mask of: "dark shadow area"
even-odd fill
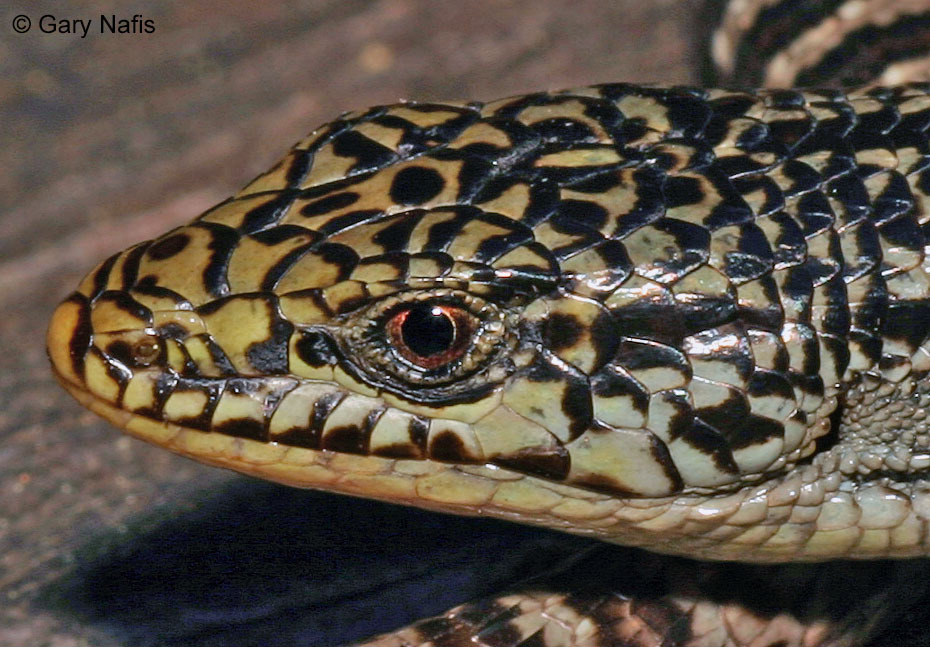
[[[343,644],[396,628],[464,602],[499,591],[592,545],[587,540],[490,520],[453,517],[364,500],[294,489],[244,478],[170,518],[137,520],[126,535],[95,538],[71,574],[43,590],[36,603],[44,608],[69,613],[107,632],[128,646],[329,646]]]
[[[126,647],[242,647],[247,646],[334,647],[392,630],[463,603],[499,593],[535,574],[544,573],[533,585],[568,593],[578,607],[588,608],[599,596],[616,593],[636,599],[643,613],[667,613],[668,601],[682,594],[745,607],[768,619],[787,612],[808,622],[828,618],[844,627],[859,627],[873,623],[880,637],[871,646],[925,645],[930,565],[928,560],[888,562],[842,562],[775,566],[709,563],[667,557],[493,520],[453,517],[364,500],[295,489],[243,478],[175,512],[164,509],[134,521],[127,534],[105,534],[89,542],[71,574],[44,589],[36,603],[44,609],[67,613],[108,633]]]

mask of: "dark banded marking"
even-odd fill
[[[110,273],[120,254],[114,254],[105,260],[96,270],[93,274],[92,283],[92,289],[86,297],[93,299],[106,289]]]
[[[851,0],[822,0],[818,2],[774,1],[753,0],[742,4],[718,2],[709,6],[725,8],[709,18],[717,28],[712,37],[712,53],[718,74],[707,73],[709,83],[750,87],[772,86],[777,87],[857,87],[876,80],[896,63],[923,59],[930,44],[930,9],[917,3],[855,2]]]
[[[204,264],[203,273],[203,283],[207,290],[215,297],[219,298],[229,294],[229,288],[226,276],[226,270],[231,256],[239,240],[239,235],[234,231],[221,225],[214,225],[210,223],[203,223],[202,226],[209,230],[213,239],[209,245],[211,253],[209,260]]]
[[[323,215],[335,210],[343,209],[352,205],[359,200],[359,194],[352,191],[341,191],[318,199],[305,205],[301,209],[301,214],[308,217],[313,216]]]
[[[365,455],[369,453],[369,440],[372,429],[380,416],[385,412],[383,408],[369,413],[363,425],[346,425],[328,430],[321,439],[320,448],[340,452]]]
[[[352,158],[356,160],[348,172],[352,174],[369,171],[385,166],[394,161],[397,157],[396,153],[383,145],[353,130],[346,130],[333,138],[330,143],[334,154],[341,157]]]
[[[161,408],[163,419],[184,427],[206,431],[211,430],[213,413],[218,403],[224,387],[224,382],[206,381],[181,377],[171,388],[171,392],[166,394],[164,402]],[[204,403],[200,412],[192,416],[174,416],[169,411],[172,396],[186,393],[192,393],[201,394],[204,398]]]
[[[534,474],[542,477],[559,481],[565,480],[568,476],[571,464],[571,458],[569,453],[563,445],[558,444],[547,447],[531,447],[509,454],[495,457],[491,460],[493,464],[527,474]]]
[[[122,277],[120,289],[125,290],[129,290],[135,282],[138,276],[139,265],[142,257],[146,251],[146,245],[141,243],[122,254],[124,255],[121,272]]]
[[[173,257],[182,251],[190,243],[190,237],[182,232],[161,239],[149,247],[147,252],[150,257],[156,260],[164,260]]]

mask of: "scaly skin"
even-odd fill
[[[924,250],[930,186],[930,86],[908,86],[865,93],[660,89],[618,84],[469,104],[402,104],[345,115],[299,142],[277,166],[192,223],[109,258],[55,311],[48,335],[48,351],[59,380],[81,403],[133,435],[198,460],[300,487],[320,488],[458,513],[501,517],[667,553],[710,559],[764,562],[923,556],[930,552],[930,444],[924,410],[930,398],[930,284]],[[659,644],[684,627],[679,644],[854,643],[868,634],[874,617],[851,630],[848,611],[829,621],[793,615],[753,634],[753,611],[733,611],[700,595],[672,591],[666,606],[679,610],[630,644]],[[640,623],[652,616],[630,607],[584,623],[601,603],[589,600],[583,613],[548,588],[501,599],[512,645],[539,633],[545,644],[623,644],[609,629],[622,615]],[[434,629],[381,639],[383,644],[442,643]],[[465,621],[455,639],[475,629]]]

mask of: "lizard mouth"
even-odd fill
[[[347,395],[337,385],[291,378],[203,378],[187,381],[155,368],[121,373],[112,362],[99,364],[102,354],[94,352],[89,316],[82,299],[75,297],[64,301],[54,312],[47,335],[47,351],[55,378],[75,400],[129,435],[197,461],[292,486],[330,491],[460,514],[494,514],[493,498],[500,485],[535,479],[492,465],[460,465],[437,461],[423,455],[406,455],[395,443],[395,457],[351,452],[327,444],[338,445],[339,434],[304,436],[277,428],[271,422],[271,411],[282,412],[284,392],[299,405],[289,419],[301,418],[306,424],[313,411],[313,403],[322,400],[331,415],[336,403],[362,396]],[[251,425],[241,423],[249,410],[257,417]],[[281,391],[270,388],[260,392],[259,385],[275,383]],[[321,398],[321,388],[339,397]],[[240,422],[223,425],[218,416]],[[537,487],[560,487],[540,481]]]
[[[292,486],[319,489],[442,510],[450,510],[450,487],[464,497],[469,476],[458,471],[455,466],[428,460],[407,460],[314,449],[227,435],[219,432],[201,430],[131,412],[116,406],[72,381],[56,369],[52,371],[60,383],[80,404],[132,436],[178,454],[212,465]],[[423,498],[423,492],[432,490],[433,481],[447,484],[437,489],[448,491],[445,497]]]

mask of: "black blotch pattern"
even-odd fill
[[[286,320],[276,320],[271,327],[271,336],[267,340],[252,344],[245,353],[250,364],[263,375],[280,375],[288,372],[288,341],[294,326]]]
[[[783,423],[761,416],[750,414],[741,427],[724,431],[724,435],[732,449],[739,449],[766,442],[772,439],[785,436]]]
[[[779,232],[773,242],[775,247],[772,251],[772,260],[774,265],[788,266],[803,263],[807,253],[807,245],[802,230],[795,220],[783,212],[769,215],[770,221],[776,223],[779,227]]]
[[[431,168],[418,166],[410,166],[399,171],[394,178],[390,190],[390,196],[394,203],[411,206],[417,206],[430,200],[440,193],[445,185],[445,180],[437,170]]]
[[[851,322],[846,289],[846,285],[841,276],[835,276],[824,286],[823,293],[825,297],[824,313],[821,325],[821,330],[826,333],[842,336],[847,335]]]
[[[592,391],[594,395],[606,398],[628,396],[632,398],[632,407],[642,414],[646,414],[649,406],[649,393],[643,385],[621,368],[610,365],[594,375],[591,380]]]
[[[212,238],[207,248],[211,251],[210,258],[203,271],[203,284],[213,297],[225,297],[229,292],[227,277],[227,271],[229,260],[239,241],[239,233],[225,226],[212,223],[200,223],[196,225],[208,229]]]
[[[694,319],[698,321],[697,330],[707,328],[701,324],[702,317],[696,315],[687,320],[682,316],[684,312],[682,305],[675,303],[668,295],[649,299],[642,298],[612,311],[618,327],[627,336],[659,341],[667,344],[678,345],[685,336],[692,332],[688,327]],[[707,315],[705,310],[701,315]]]
[[[930,336],[930,301],[924,300],[910,300],[891,303],[888,308],[888,316],[885,318],[882,333],[893,339],[904,341],[911,348],[915,350]]]
[[[299,338],[295,343],[295,348],[299,358],[308,365],[317,368],[328,365],[334,365],[338,362],[340,357],[336,343],[329,334],[316,330],[298,331]]]
[[[101,292],[105,290],[109,280],[110,273],[120,254],[114,254],[104,261],[94,274],[92,291],[90,297],[92,299],[96,298]]]
[[[457,207],[451,210],[455,211],[455,215],[452,219],[436,223],[430,227],[426,242],[423,246],[423,251],[444,251],[449,246],[463,226],[471,220],[479,216],[481,212],[473,207]]]
[[[188,234],[184,233],[176,233],[160,240],[154,243],[148,248],[148,256],[154,260],[165,260],[178,254],[185,249],[190,242],[190,238]]]
[[[331,236],[345,230],[366,222],[373,221],[382,215],[382,211],[375,209],[350,211],[341,215],[330,218],[323,223],[315,226],[315,230],[325,236]]]
[[[483,215],[482,220],[500,227],[512,230],[508,233],[491,236],[487,238],[479,244],[470,261],[477,263],[489,264],[515,248],[522,245],[533,243],[533,234],[531,230],[513,222],[507,218],[493,213]]]
[[[561,144],[570,143],[597,143],[598,139],[587,125],[571,119],[561,117],[548,119],[533,123],[530,127],[538,133],[544,140],[556,142]]]
[[[237,374],[236,370],[229,359],[221,348],[208,333],[202,333],[194,336],[201,339],[207,348],[212,361],[224,376],[233,376]]]
[[[548,347],[554,350],[558,350],[570,348],[577,343],[581,336],[583,329],[582,325],[574,315],[563,313],[553,313],[546,321],[545,334]]]
[[[756,368],[750,380],[747,391],[750,396],[759,397],[773,396],[785,400],[794,401],[794,392],[786,378],[779,374],[769,370]]]
[[[410,421],[408,428],[408,433],[411,443],[422,450],[425,450],[429,429],[429,424],[427,420],[423,418],[415,416]]]
[[[695,419],[691,427],[681,435],[684,441],[693,447],[710,456],[716,468],[725,473],[732,474],[739,474],[739,468],[733,457],[728,440],[716,430],[703,423],[700,419]]]
[[[915,205],[915,201],[907,180],[899,173],[892,173],[888,179],[888,183],[880,195],[873,200],[874,220],[877,225],[881,226],[912,211]]]
[[[418,459],[423,458],[422,452],[417,448],[405,443],[400,443],[379,447],[371,451],[373,455],[389,458],[404,459]]]
[[[558,209],[559,213],[576,220],[593,229],[600,229],[606,223],[608,216],[607,210],[603,207],[593,202],[581,200],[563,200]]]
[[[839,376],[843,376],[849,364],[850,358],[850,352],[845,337],[840,337],[828,333],[824,333],[819,336],[820,342],[827,350],[828,352],[822,355],[822,362],[831,361],[832,359],[835,375]]]
[[[671,135],[687,139],[699,138],[711,119],[712,112],[706,101],[706,91],[695,88],[675,88],[673,89],[662,89],[660,95],[664,97],[664,102],[667,109],[667,118],[672,128]]]
[[[569,242],[561,246],[551,249],[552,254],[559,260],[564,260],[602,241],[603,237],[595,230],[571,216],[564,213],[556,213],[548,220],[554,229],[558,232],[574,238],[575,242]]]
[[[349,130],[341,133],[332,139],[332,149],[335,155],[342,157],[356,158],[356,162],[349,172],[360,172],[372,170],[384,166],[398,158],[395,152],[354,130]]]
[[[813,191],[820,186],[822,179],[820,175],[811,167],[805,163],[793,159],[789,159],[784,162],[781,167],[782,174],[792,182],[784,191],[786,197],[790,197],[796,195]]]
[[[123,291],[110,290],[102,293],[95,299],[95,303],[106,301],[113,303],[116,307],[135,318],[139,319],[147,325],[151,325],[153,320],[151,310],[136,301],[127,293]]]
[[[341,281],[346,280],[359,263],[359,255],[350,247],[337,243],[324,243],[320,244],[313,249],[313,253],[321,257],[324,262],[338,266],[340,269],[339,275],[336,280]]]
[[[313,409],[309,419],[309,428],[308,433],[305,433],[303,441],[306,447],[315,448],[320,448],[320,438],[322,430],[328,418],[345,397],[344,393],[338,392],[327,393],[315,401]]]
[[[658,230],[673,236],[675,240],[675,246],[668,249],[656,249],[657,255],[667,255],[668,258],[657,257],[652,264],[654,268],[659,269],[665,274],[672,274],[680,277],[706,263],[709,257],[710,239],[711,233],[704,227],[672,218],[662,218],[651,225]]]
[[[321,448],[338,452],[357,454],[363,454],[367,453],[367,449],[368,437],[364,430],[354,425],[347,425],[341,427],[330,429],[322,439]]]
[[[78,305],[78,315],[69,340],[69,353],[74,373],[79,377],[84,377],[85,358],[91,342],[92,334],[89,303],[83,295],[75,292],[65,300]]]
[[[714,406],[702,407],[695,410],[696,415],[707,424],[719,431],[726,432],[736,429],[741,429],[746,425],[750,411],[749,402],[735,389],[730,392],[729,397],[719,404]]]
[[[704,191],[698,178],[686,176],[671,176],[666,179],[665,189],[666,205],[668,209],[700,203],[705,197]]]
[[[107,356],[114,359],[127,367],[132,367],[136,364],[134,363],[132,347],[127,341],[117,340],[112,342],[104,349]]]
[[[312,241],[296,247],[279,259],[277,263],[270,267],[262,278],[260,285],[260,290],[264,292],[268,292],[272,291],[277,283],[292,266],[298,260],[316,243]]]
[[[180,378],[175,385],[173,393],[179,393],[187,391],[199,392],[205,394],[207,399],[206,404],[199,415],[175,421],[178,425],[206,431],[210,430],[212,423],[212,417],[220,396],[220,383],[213,381],[205,381],[198,379]]]
[[[620,344],[621,336],[612,315],[605,310],[599,314],[592,323],[589,331],[591,342],[595,352],[595,368],[601,367],[615,355]]]
[[[138,276],[138,271],[141,260],[147,249],[145,245],[139,245],[126,254],[122,267],[122,280],[121,289],[128,290],[134,284]]]
[[[296,149],[292,151],[291,163],[286,173],[285,178],[288,185],[292,187],[298,185],[304,178],[311,167],[313,158],[313,153],[308,150]]]
[[[722,297],[711,296],[699,293],[681,292],[675,295],[676,305],[674,312],[669,312],[667,316],[676,317],[683,336],[695,332],[705,330],[731,322],[737,318],[739,310],[735,296],[731,292]],[[663,328],[668,329],[668,325],[664,323]]]
[[[336,210],[345,208],[357,202],[360,197],[358,193],[347,191],[343,191],[316,200],[307,204],[301,208],[300,213],[304,216],[316,216],[325,214]]]
[[[251,234],[273,225],[281,220],[295,199],[297,192],[293,190],[285,190],[271,199],[251,209],[244,215],[240,229],[241,234]],[[229,203],[224,202],[216,208],[219,208]]]
[[[123,365],[109,360],[104,353],[94,346],[90,352],[100,358],[104,363],[107,376],[119,385],[116,404],[117,407],[122,407],[122,402],[125,392],[125,388],[132,376],[132,372]]]
[[[829,182],[826,193],[832,198],[841,204],[848,215],[845,216],[847,220],[859,219],[859,217],[874,216],[868,191],[860,178],[853,174],[847,173]],[[829,204],[820,192],[814,192],[809,196],[805,196],[799,204],[800,209],[804,209],[809,206],[811,200],[822,200],[823,206],[820,211],[827,214],[832,214]]]
[[[798,320],[809,322],[812,302],[813,284],[813,277],[805,265],[786,268],[787,276],[782,286],[786,300],[790,301],[793,309],[798,311]]]
[[[614,360],[618,364],[630,371],[645,370],[663,367],[681,371],[686,374],[690,374],[690,366],[684,355],[676,349],[668,345],[645,342],[636,342],[629,340],[623,340],[618,345]]]
[[[570,467],[570,455],[563,445],[556,445],[551,447],[532,447],[523,449],[508,455],[496,457],[491,461],[495,464],[527,474],[531,474],[545,478],[563,480],[567,477]]]
[[[565,377],[566,386],[562,400],[562,410],[570,420],[569,428],[571,439],[577,438],[592,425],[594,417],[589,385],[588,381],[580,374],[566,372]]]
[[[317,233],[300,226],[289,224],[275,227],[254,233],[250,237],[258,242],[268,246],[272,246],[293,238],[309,237],[311,241],[319,240],[320,236]]]
[[[473,198],[481,192],[484,186],[499,169],[483,158],[470,156],[461,157],[458,152],[442,151],[445,155],[438,152],[433,156],[439,159],[446,159],[461,160],[461,166],[457,175],[458,190],[455,200],[460,203],[473,203]]]
[[[594,194],[602,194],[616,187],[620,184],[620,179],[618,173],[613,172],[594,175],[570,184],[570,188],[575,191]]]
[[[435,460],[447,462],[464,462],[473,458],[468,453],[461,439],[455,434],[448,431],[437,434],[430,443],[429,450],[431,458]]]
[[[156,331],[161,338],[166,339],[171,339],[179,341],[183,341],[187,338],[189,334],[188,330],[179,324],[174,322],[168,322],[157,327]],[[205,312],[206,306],[200,310],[201,313]]]
[[[694,411],[691,405],[690,395],[687,391],[680,389],[660,391],[657,396],[675,412],[670,418],[666,432],[670,440],[675,440],[689,433],[695,423]]]
[[[372,238],[373,242],[383,247],[386,252],[403,252],[407,250],[408,245],[412,231],[420,221],[425,211],[417,209],[392,216],[394,222],[378,231]]]
[[[781,330],[784,320],[784,316],[775,281],[771,275],[766,275],[757,280],[763,291],[763,303],[748,305],[739,305],[738,309],[739,317],[745,325],[756,328],[777,333]]]
[[[216,426],[214,430],[221,434],[236,437],[249,439],[263,442],[267,442],[267,431],[263,423],[253,419],[245,418],[239,418],[225,421]]]

